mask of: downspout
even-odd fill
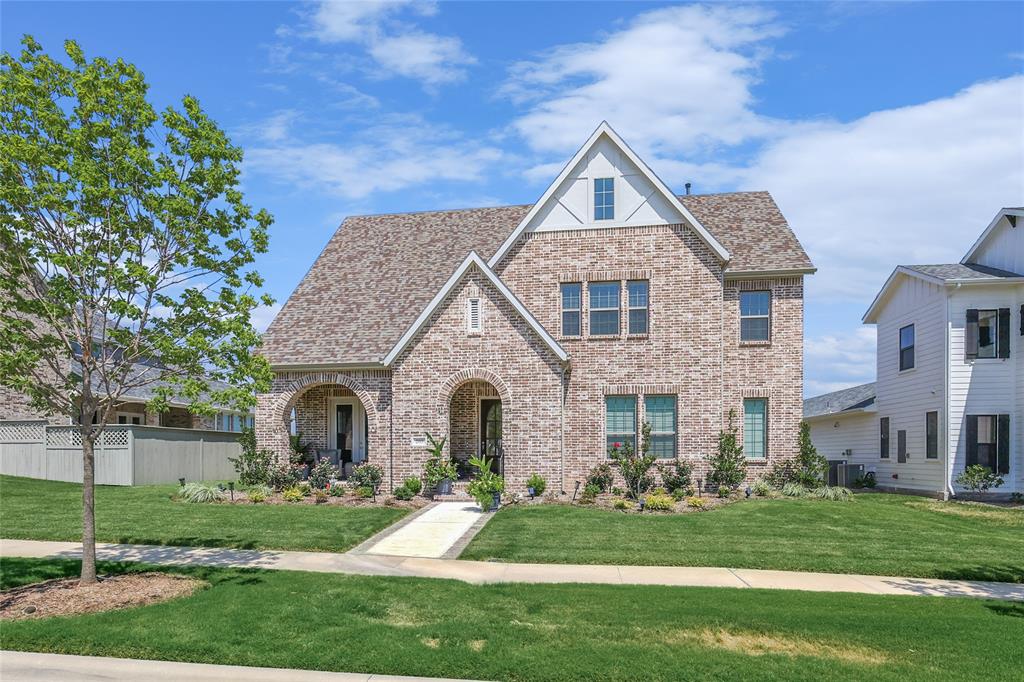
[[[566,375],[568,368],[567,362],[563,362],[560,375],[560,479],[561,483],[560,488],[560,493],[565,494],[565,421],[564,417],[566,396]]]
[[[946,296],[946,310],[944,326],[944,336],[945,340],[944,347],[944,414],[944,426],[946,459],[945,463],[946,473],[946,490],[949,498],[955,497],[952,478],[955,449],[951,454],[949,441],[950,431],[950,369],[951,355],[950,351],[951,337],[950,329],[951,321],[951,297],[948,292],[944,292]],[[959,289],[961,285],[957,284],[955,288]]]
[[[389,485],[392,492],[395,490],[394,483],[394,437],[393,428],[394,406],[394,401],[393,378],[389,382],[390,395],[389,418]]]

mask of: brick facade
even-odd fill
[[[610,395],[636,395],[640,420],[644,419],[644,395],[677,396],[677,453],[695,464],[699,476],[731,409],[742,432],[743,398],[768,399],[767,460],[750,464],[751,480],[772,463],[794,455],[802,409],[803,276],[734,280],[694,231],[685,225],[526,233],[494,271],[571,356],[565,366],[479,270],[471,269],[390,368],[329,372],[278,372],[271,392],[260,397],[256,427],[261,444],[285,456],[291,408],[295,406],[299,429],[312,441],[326,433],[326,391],[351,391],[367,408],[370,425],[370,459],[385,468],[385,488],[420,473],[428,451],[413,443],[425,432],[449,436],[449,450],[458,457],[478,449],[480,396],[495,395],[503,401],[505,472],[511,490],[521,490],[532,472],[546,476],[552,489],[570,490],[596,464],[605,460],[605,398]],[[589,336],[588,282],[620,282],[620,334],[613,337]],[[739,291],[768,290],[772,298],[770,342],[745,345],[739,341]],[[649,280],[649,333],[627,335],[627,280]],[[562,337],[559,284],[578,281],[583,287],[580,337]],[[467,333],[466,299],[481,298],[484,329],[478,334]]]

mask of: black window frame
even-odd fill
[[[880,417],[880,459],[890,459],[890,417]]]
[[[966,454],[965,463],[967,467],[978,463],[1001,475],[1008,475],[1010,471],[1010,415],[1005,412],[995,414],[971,414],[966,416]],[[992,442],[980,443],[980,423],[981,419],[991,420]],[[987,449],[987,459],[993,463],[991,465],[982,463],[981,448],[983,444]]]
[[[627,333],[631,335],[645,335],[649,333],[650,281],[642,278],[637,280],[629,280],[626,282],[627,296]],[[634,305],[634,285],[643,285],[643,305]],[[637,314],[636,319],[642,319],[642,330],[634,326],[634,313],[642,313],[642,317]]]
[[[760,290],[745,290],[739,292],[740,334],[740,343],[768,343],[771,341],[772,311],[773,303],[771,290],[758,289]],[[764,294],[767,298],[767,314],[744,314],[744,296],[757,295]],[[767,321],[764,338],[748,338],[744,323],[745,320],[760,320],[763,319]]]
[[[906,371],[914,368],[916,364],[916,330],[915,325],[911,323],[900,328],[898,333],[899,355],[899,371]],[[910,341],[909,345],[904,345],[904,330],[910,330]]]
[[[925,430],[926,436],[926,450],[925,455],[926,459],[938,459],[938,411],[928,411],[926,414],[926,426]]]
[[[560,296],[561,322],[561,335],[564,337],[578,337],[582,336],[582,282],[565,282],[560,284],[559,292]],[[566,290],[574,287],[576,290],[576,308],[566,308]],[[575,333],[566,332],[566,323],[567,315],[575,315]]]
[[[621,335],[621,281],[595,281],[593,282],[588,282],[588,308],[589,318],[588,330],[589,336],[608,337],[616,337]],[[594,307],[594,287],[614,285],[615,297],[615,307]],[[614,309],[615,317],[615,327],[613,332],[595,332],[595,327],[600,326],[595,324],[595,314],[607,314]]]

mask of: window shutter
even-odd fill
[[[907,460],[906,430],[898,430],[897,433],[898,463],[905,463]]]
[[[1010,312],[1009,308],[1000,308],[998,312],[998,358],[1008,358],[1010,354]]]
[[[1020,335],[1024,337],[1024,304],[1022,304],[1020,308]]]
[[[997,418],[997,472],[1001,474],[1009,474],[1010,448],[1010,414],[1000,414]]]
[[[979,337],[978,320],[979,318],[977,309],[967,309],[966,314],[965,341],[965,359],[969,361],[977,358],[978,352]]]
[[[978,464],[978,415],[967,415],[966,420],[966,466],[970,466]]]

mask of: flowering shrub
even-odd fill
[[[287,462],[278,462],[270,467],[267,484],[272,488],[279,491],[296,485],[300,479],[301,466],[297,467]]]
[[[588,475],[586,482],[587,486],[596,486],[599,492],[606,492],[610,490],[613,484],[614,476],[610,465],[606,463],[600,463],[591,469]],[[621,443],[614,443],[613,447],[621,447]]]
[[[383,480],[383,470],[379,466],[369,463],[363,463],[354,468],[351,477],[354,485],[358,487],[369,487],[373,493],[379,490]]]
[[[310,470],[308,479],[310,486],[314,489],[325,489],[328,485],[331,479],[335,478],[338,474],[337,468],[327,459],[322,459]]]
[[[655,463],[655,457],[649,453],[650,437],[651,428],[649,423],[645,421],[642,427],[642,436],[640,452],[635,451],[631,444],[614,443],[609,452],[609,456],[618,464],[620,472],[625,481],[629,495],[634,499],[639,499],[640,495],[650,489],[654,482],[650,472]]]

